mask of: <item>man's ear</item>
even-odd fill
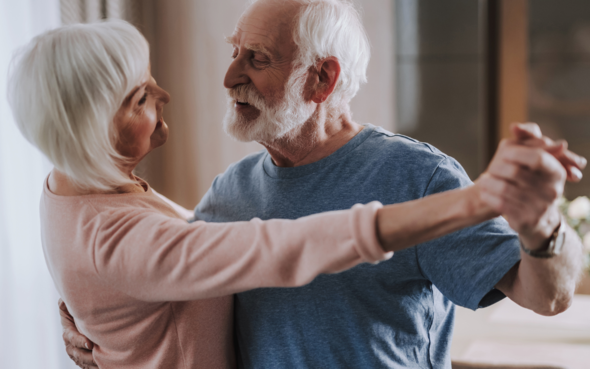
[[[336,57],[329,57],[319,61],[316,68],[317,73],[315,90],[312,97],[312,101],[318,104],[326,101],[333,91],[339,79],[340,70],[340,65]]]

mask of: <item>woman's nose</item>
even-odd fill
[[[170,101],[170,94],[165,90],[159,87],[158,88],[158,100],[162,106],[168,104]]]

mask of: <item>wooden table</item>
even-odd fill
[[[536,364],[555,365],[570,369],[590,369],[590,295],[576,295],[572,306],[565,312],[554,317],[543,317],[520,307],[507,298],[491,307],[474,312],[463,308],[457,308],[457,316],[451,353],[453,360],[495,364]]]

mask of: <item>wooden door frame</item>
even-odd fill
[[[528,118],[528,76],[529,72],[528,57],[528,14],[529,0],[487,0],[487,7],[486,36],[487,46],[486,58],[487,62],[487,105],[486,109],[488,142],[488,157],[490,161],[500,140],[510,136],[509,126],[514,122],[526,122]]]

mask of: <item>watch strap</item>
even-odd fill
[[[559,255],[562,249],[565,242],[565,223],[563,218],[559,225],[553,233],[549,241],[548,247],[541,250],[532,250],[525,247],[521,241],[520,246],[522,251],[531,256],[537,258],[551,258],[557,255]]]

